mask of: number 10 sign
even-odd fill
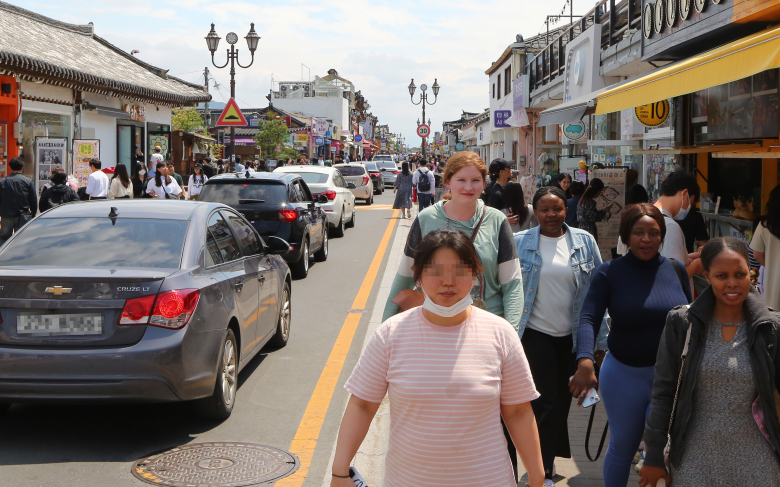
[[[421,138],[425,138],[429,136],[430,132],[430,127],[426,124],[422,124],[417,127],[417,133]]]

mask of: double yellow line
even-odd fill
[[[292,475],[276,482],[276,487],[301,487],[305,481],[324,420],[353,339],[363,313],[354,311],[348,314],[308,404],[296,434],[291,443],[290,451],[300,458],[300,468]],[[398,210],[395,210],[359,290],[352,305],[352,310],[362,310],[366,307],[372,288],[380,269],[381,263],[393,232]]]

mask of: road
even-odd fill
[[[355,228],[348,229],[344,238],[330,240],[330,256],[325,263],[313,263],[308,278],[293,282],[291,338],[287,347],[277,350],[264,350],[240,373],[237,400],[232,416],[226,421],[218,423],[201,421],[189,404],[87,405],[15,405],[0,418],[0,486],[28,487],[51,486],[144,486],[130,474],[133,462],[145,456],[191,442],[242,441],[264,444],[296,452],[302,460],[301,470],[292,478],[276,484],[290,487],[320,485],[328,463],[347,398],[342,386],[357,361],[390,247],[376,251],[397,227],[390,205],[394,196],[390,191],[382,196],[375,196],[375,206],[358,209]],[[365,312],[353,308],[354,303],[365,303]]]

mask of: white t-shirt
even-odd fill
[[[170,195],[171,198],[176,199],[177,196],[182,193],[182,189],[173,177],[170,177],[170,183],[165,184],[165,179],[161,177],[163,185],[162,187],[157,187],[155,178],[153,178],[148,182],[147,189],[147,193],[152,194],[152,198],[156,194],[158,198],[165,199],[166,194]]]
[[[435,194],[435,177],[433,173],[428,169],[423,167],[414,172],[412,183],[414,188],[418,188],[418,194]],[[420,191],[418,187],[419,182],[423,177],[427,177],[429,179],[430,187],[430,191]]]
[[[109,180],[106,174],[100,170],[98,170],[89,174],[88,183],[86,188],[86,192],[91,198],[108,197],[109,186],[110,186]]]
[[[566,235],[556,238],[546,237],[540,234],[539,248],[542,258],[542,262],[537,289],[528,290],[536,294],[528,321],[528,327],[555,337],[565,336],[572,333],[572,306],[576,290],[575,276],[570,261],[570,250]]]
[[[189,196],[199,195],[205,183],[208,179],[208,177],[202,174],[196,181],[195,175],[190,175],[188,183],[188,188]]]
[[[162,155],[158,153],[153,154],[150,159],[152,172],[156,170],[156,166],[158,162],[163,162],[164,159]]]

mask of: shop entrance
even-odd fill
[[[135,125],[127,125],[124,120],[123,123],[117,126],[117,165],[122,164],[127,168],[128,174],[132,174],[132,170],[135,162],[148,162],[144,156],[144,148],[143,144],[144,136],[144,127]]]

